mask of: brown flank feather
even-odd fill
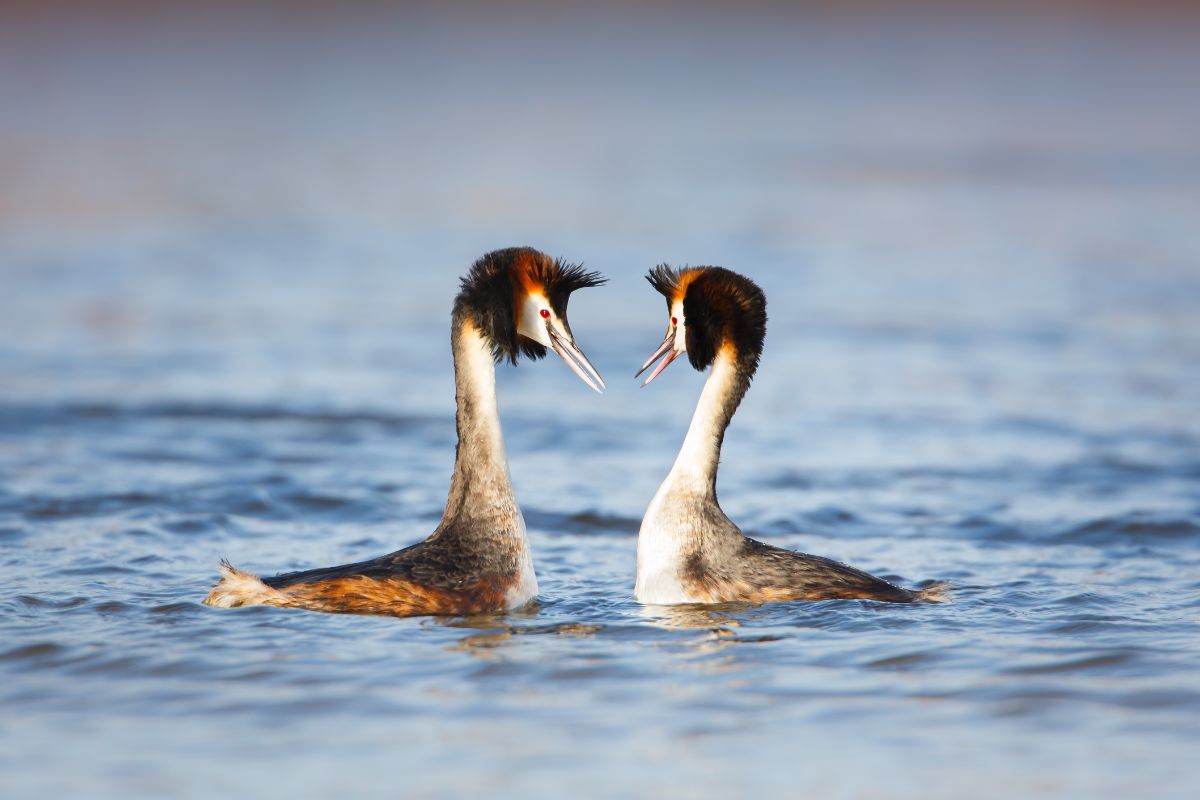
[[[399,616],[442,615],[465,615],[504,610],[506,593],[516,580],[511,577],[482,580],[453,589],[431,587],[398,577],[379,577],[356,575],[297,583],[277,588],[255,576],[221,562],[222,579],[204,600],[205,605],[229,608],[247,605],[265,605],[336,613]]]

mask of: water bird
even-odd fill
[[[745,276],[719,266],[672,268],[664,264],[650,270],[646,280],[667,299],[669,322],[664,340],[637,373],[637,377],[658,362],[642,386],[650,383],[683,353],[698,372],[712,367],[675,463],[647,508],[638,536],[635,596],[640,603],[662,605],[691,603],[770,602],[798,600],[865,599],[897,603],[940,602],[945,598],[945,584],[937,584],[921,590],[910,590],[830,559],[770,546],[745,536],[719,507],[716,491],[716,474],[725,432],[758,367],[766,330],[766,298],[761,288]]]
[[[221,561],[220,578],[203,603],[224,608],[256,604],[327,612],[403,616],[472,614],[522,607],[539,592],[524,521],[511,485],[496,399],[495,364],[507,358],[515,366],[520,355],[536,361],[552,348],[585,383],[600,393],[606,388],[601,377],[577,345],[567,320],[567,303],[573,291],[605,282],[597,273],[553,259],[532,247],[501,249],[480,257],[463,278],[451,314],[451,341],[454,367],[458,443],[446,506],[440,523],[428,538],[404,549],[366,561],[259,578]]]

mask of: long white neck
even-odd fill
[[[497,576],[510,581],[505,595],[505,607],[514,608],[524,605],[537,595],[538,587],[524,521],[512,489],[497,405],[494,361],[491,348],[469,314],[456,314],[452,327],[452,342],[455,370],[458,439],[454,469],[442,522],[430,538],[453,537],[452,546],[461,553],[470,552],[482,557]]]
[[[482,519],[498,514],[509,515],[517,507],[511,484],[497,404],[494,361],[490,347],[474,322],[467,316],[455,318],[452,333],[452,342],[455,372],[458,440],[455,463],[443,522],[458,519]]]
[[[663,485],[715,498],[715,483],[724,433],[746,389],[745,379],[738,374],[733,349],[725,348],[719,351],[694,412],[688,431],[672,468]]]

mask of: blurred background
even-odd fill
[[[0,699],[11,714],[0,781],[15,796],[209,796],[219,790],[328,797],[494,791],[553,796],[578,779],[599,794],[809,792],[848,797],[989,795],[989,787],[1032,796],[1189,796],[1196,785],[1200,489],[1200,15],[1193,3],[343,3],[7,2],[0,6],[0,551],[10,592],[0,621]],[[221,555],[262,573],[370,557],[424,537],[439,519],[455,441],[447,319],[460,274],[484,251],[524,243],[605,273],[611,282],[571,300],[572,328],[611,388],[596,398],[558,363],[498,368],[505,435],[544,590],[540,612],[485,622],[351,620],[250,609],[222,615],[198,605]],[[634,538],[645,504],[672,461],[703,378],[678,365],[644,391],[629,377],[662,337],[664,306],[640,276],[659,262],[727,265],[764,286],[771,316],[762,368],[726,442],[721,504],[751,534],[911,582],[942,577],[961,587],[956,605],[933,616],[827,603],[665,622],[631,603]]]
[[[611,274],[614,288],[587,299],[610,324],[591,346],[600,358],[657,328],[657,302],[637,278],[653,263],[719,263],[763,276],[783,326],[816,317],[880,326],[947,325],[967,337],[1004,325],[1053,338],[1067,325],[1100,326],[1116,347],[1195,341],[1200,110],[1195,87],[1197,17],[1186,4],[1034,3],[946,6],[630,3],[230,4],[7,2],[0,17],[0,256],[6,395],[110,396],[118,392],[275,394],[300,382],[315,393],[362,356],[336,349],[338,338],[376,335],[398,347],[397,321],[441,324],[460,272],[483,251],[524,242]],[[152,376],[109,369],[150,350],[159,358]]]

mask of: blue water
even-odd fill
[[[567,7],[512,16],[409,9],[138,13],[111,19],[61,11],[8,10],[0,29],[0,277],[0,794],[6,797],[294,797],[499,796],[1194,797],[1200,784],[1200,150],[1195,17],[1044,12],[1044,16],[690,11],[667,5],[649,13]],[[423,539],[441,514],[455,444],[448,314],[458,276],[485,250],[528,243],[607,274],[612,283],[572,298],[571,326],[611,388],[600,398],[551,360],[497,371],[512,476],[530,531],[542,593],[536,608],[473,619],[381,619],[200,606],[221,557],[263,573],[360,560]],[[656,262],[721,264],[753,276],[768,294],[770,321],[761,370],[727,437],[718,490],[724,508],[751,536],[838,559],[909,585],[936,578],[956,586],[952,605],[907,607],[843,601],[702,609],[642,608],[631,599],[639,517],[673,459],[704,379],[680,361],[645,390],[631,376],[661,338],[666,309],[640,276]]]

